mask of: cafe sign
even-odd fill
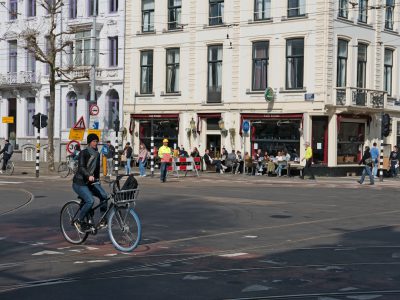
[[[274,92],[272,88],[270,87],[268,87],[265,91],[264,96],[266,101],[268,102],[272,102],[274,99]]]

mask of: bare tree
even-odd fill
[[[40,29],[26,28],[21,33],[20,38],[25,41],[24,49],[34,54],[36,60],[48,65],[48,70],[50,92],[50,96],[48,118],[48,167],[50,171],[55,171],[54,160],[54,127],[55,105],[55,89],[57,84],[64,83],[75,82],[80,79],[89,78],[89,74],[86,72],[82,73],[78,76],[73,76],[73,72],[74,68],[72,64],[68,64],[67,66],[63,66],[60,57],[62,53],[67,54],[73,47],[73,43],[72,39],[77,30],[72,28],[65,30],[59,26],[58,22],[61,17],[61,11],[64,4],[64,0],[41,0],[38,4],[48,11],[48,27],[44,33]],[[40,43],[39,36],[46,37],[46,43]]]

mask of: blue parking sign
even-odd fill
[[[242,129],[244,133],[248,133],[250,129],[250,122],[248,120],[244,120],[242,125]]]

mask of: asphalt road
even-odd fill
[[[121,253],[112,246],[106,231],[90,237],[82,246],[71,245],[64,240],[59,229],[59,211],[66,201],[74,198],[70,180],[47,176],[35,179],[22,176],[0,177],[0,299],[162,299],[319,299],[323,300],[342,299],[400,299],[400,203],[398,195],[400,182],[393,181],[361,186],[352,178],[319,179],[315,182],[292,178],[242,177],[227,175],[212,175],[195,178],[173,179],[162,185],[157,178],[140,179],[140,198],[135,209],[142,220],[143,236],[140,246],[132,253]]]

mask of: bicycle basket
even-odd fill
[[[115,203],[123,203],[132,202],[136,200],[137,199],[138,191],[138,183],[136,179],[135,179],[133,175],[128,175],[130,176],[124,176],[118,177],[116,181],[114,182],[112,190],[113,190],[114,198]]]
[[[137,198],[139,191],[138,189],[134,189],[130,190],[124,190],[118,191],[114,193],[114,200],[116,204],[121,204],[130,202],[134,202]]]

